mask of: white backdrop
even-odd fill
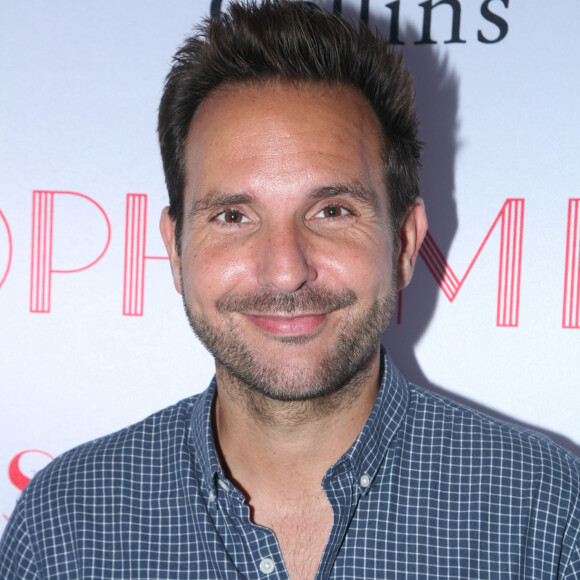
[[[155,131],[157,106],[172,54],[197,21],[210,10],[210,0],[124,0],[120,2],[14,0],[0,4],[0,317],[1,437],[0,444],[0,533],[20,491],[36,470],[70,447],[127,425],[204,388],[213,374],[212,360],[191,334],[169,274],[156,224],[166,196]],[[394,321],[384,340],[407,378],[499,417],[538,428],[578,454],[580,444],[579,325],[580,217],[575,199],[580,199],[580,165],[578,158],[580,70],[576,33],[580,15],[579,0],[561,0],[552,3],[517,0],[453,0],[433,7],[428,30],[429,5],[418,0],[370,3],[370,21],[399,42],[415,77],[426,150],[422,177],[431,237],[401,303],[400,322]],[[343,12],[358,13],[361,5],[344,1]]]

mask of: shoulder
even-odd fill
[[[144,530],[151,537],[166,537],[183,529],[188,503],[197,489],[196,448],[193,432],[203,417],[211,395],[209,391],[184,400],[120,431],[79,446],[58,457],[35,476],[23,492],[9,521],[0,549],[0,578],[34,578],[33,567],[44,570],[58,566],[63,576],[85,577],[77,566],[93,566],[96,556],[121,545],[130,551],[134,538]],[[169,521],[174,523],[170,530],[161,524]]]
[[[474,444],[479,443],[486,446],[490,455],[495,451],[511,451],[540,457],[553,457],[556,462],[562,462],[570,466],[571,470],[580,473],[580,459],[553,441],[547,436],[532,429],[497,419],[470,407],[413,384],[409,384],[409,419],[416,427],[431,428],[435,437],[440,436],[453,440],[458,439]],[[491,443],[499,446],[488,447]]]
[[[97,494],[110,487],[120,491],[126,487],[137,487],[140,479],[146,474],[147,480],[169,474],[178,468],[180,456],[186,454],[191,461],[191,452],[187,442],[192,418],[201,395],[196,395],[155,413],[140,422],[98,439],[86,443],[72,449],[59,456],[35,476],[23,493],[21,500],[32,506],[61,504],[74,501],[75,495],[89,496],[92,490]]]
[[[407,430],[417,444],[420,432],[422,447],[444,447],[447,453],[475,465],[486,466],[493,472],[526,479],[544,480],[549,485],[564,490],[569,497],[580,497],[580,459],[554,442],[548,437],[531,429],[499,420],[469,407],[414,385],[409,384],[409,408]]]
[[[520,534],[532,545],[545,546],[551,545],[561,557],[563,567],[578,566],[580,559],[580,459],[545,436],[530,429],[496,419],[469,407],[410,384],[407,416],[397,439],[401,464],[411,466],[416,483],[407,482],[420,488],[420,495],[454,502],[459,512],[468,511],[473,521],[480,522],[479,531],[489,528],[492,523],[499,529],[507,522],[510,527],[506,538]]]
[[[186,451],[189,425],[202,394],[184,400],[118,432],[81,445],[59,456],[33,478],[22,494],[10,518],[0,545],[0,578],[37,578],[36,564],[39,559],[51,558],[50,554],[65,551],[76,532],[79,538],[86,529],[96,530],[109,519],[122,512],[127,521],[136,504],[152,505],[155,497],[175,486],[166,482],[174,480],[180,464],[180,456],[188,455],[187,464],[191,465],[191,453]]]

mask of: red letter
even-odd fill
[[[38,453],[43,455],[52,460],[53,458],[51,455],[44,451],[38,450],[26,450],[16,455],[10,462],[8,470],[9,479],[14,486],[21,491],[27,486],[31,479],[21,471],[19,464],[21,457],[29,453]]]
[[[30,311],[38,313],[50,313],[51,299],[51,278],[53,273],[69,273],[78,272],[89,268],[102,258],[109,246],[111,235],[111,229],[109,219],[102,207],[95,201],[89,197],[79,193],[67,192],[33,191],[31,273],[30,300]],[[69,270],[57,270],[52,268],[53,215],[54,199],[55,194],[64,195],[72,195],[81,197],[96,205],[105,218],[107,229],[107,240],[104,248],[97,258],[85,266]]]
[[[580,328],[580,278],[579,274],[580,270],[580,232],[579,209],[580,199],[569,199],[566,254],[566,261],[564,285],[563,314],[563,320],[562,324],[563,328]]]
[[[169,259],[164,256],[149,256],[145,255],[146,239],[147,194],[126,194],[126,225],[124,271],[123,302],[123,316],[143,316],[143,310],[145,259]]]
[[[22,457],[27,454],[31,453],[35,453],[43,455],[47,457],[51,460],[54,458],[51,455],[43,451],[37,450],[26,450],[16,455],[11,461],[8,468],[8,475],[11,482],[19,491],[23,491],[30,481],[31,479],[22,472],[19,464]],[[2,514],[5,520],[9,520],[8,515]],[[33,473],[35,473],[34,469]]]
[[[12,243],[11,232],[9,227],[8,222],[1,210],[0,213],[0,219],[3,223],[5,227],[7,235],[7,244],[8,248],[6,266],[5,270],[2,272],[0,269],[0,286],[1,288],[6,279],[11,265],[12,255]]]
[[[450,303],[454,300],[494,229],[499,222],[501,225],[501,235],[497,311],[497,326],[517,327],[519,318],[519,306],[524,210],[524,199],[507,199],[492,225],[462,278],[458,279],[429,233],[428,232],[420,252],[420,254]]]

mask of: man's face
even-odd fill
[[[372,359],[392,313],[397,289],[393,279],[393,241],[382,164],[383,145],[379,126],[364,98],[352,88],[279,84],[264,84],[256,86],[234,86],[205,100],[193,120],[186,145],[186,180],[181,257],[172,248],[170,218],[164,214],[162,229],[170,254],[175,282],[184,299],[190,321],[197,335],[228,372],[258,391],[278,399],[304,399],[340,389]]]

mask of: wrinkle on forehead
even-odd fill
[[[383,156],[384,142],[381,129],[373,110],[359,91],[346,85],[291,84],[282,82],[234,85],[211,94],[201,105],[190,128],[186,145],[186,192],[193,184],[187,183],[191,178],[198,183],[208,164],[204,159],[209,156],[214,167],[227,163],[230,169],[256,167],[252,179],[257,186],[268,181],[282,188],[306,176],[304,172],[305,161],[316,164],[317,169],[358,166],[357,179],[368,188],[379,181],[383,183]],[[349,181],[338,175],[337,182]]]

